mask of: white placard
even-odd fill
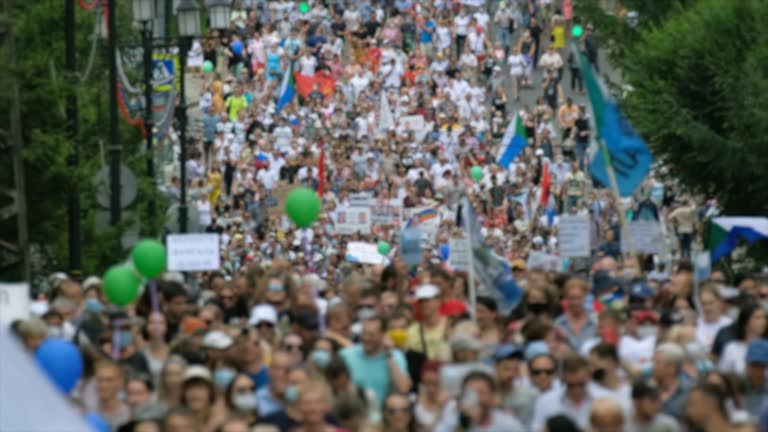
[[[483,7],[485,4],[485,0],[460,0],[463,5],[475,7]]]
[[[220,267],[220,243],[219,234],[213,233],[207,233],[203,234],[176,234],[168,235],[167,240],[167,265],[169,271],[199,271],[218,270]]]
[[[630,253],[634,252],[650,254],[659,253],[663,244],[663,240],[660,225],[658,221],[650,220],[638,220],[627,223],[627,228],[622,230],[623,232],[621,240],[621,249],[623,253]],[[630,245],[628,235],[631,236],[632,245],[635,250],[630,250]]]
[[[378,247],[375,243],[359,242],[349,242],[347,245],[347,250],[346,259],[351,262],[377,265],[385,263],[386,257],[382,255],[378,252]]]
[[[417,227],[422,233],[422,238],[429,240],[433,240],[436,236],[440,226],[441,220],[441,213],[435,209],[430,207],[422,207],[420,208],[414,208],[404,209],[405,219],[409,221],[408,227]]]
[[[373,224],[382,224],[399,226],[402,219],[402,212],[403,208],[402,205],[382,204],[375,204],[371,206],[371,219]]]
[[[340,234],[353,234],[357,233],[366,234],[370,234],[371,230],[371,211],[370,207],[343,207],[335,212],[335,224],[336,232]]]
[[[558,240],[559,248],[559,255],[562,257],[588,257],[591,255],[590,246],[590,221],[588,215],[564,215],[559,217],[559,236]]]
[[[0,283],[0,325],[4,327],[8,326],[14,321],[20,319],[28,319],[30,314],[30,288],[28,283]]]
[[[373,193],[369,192],[358,192],[354,193],[349,193],[349,207],[369,207],[375,204]]]
[[[449,247],[450,249],[448,262],[450,267],[456,270],[463,271],[469,271],[470,267],[471,251],[470,245],[468,239],[455,239],[451,238],[449,242]]]
[[[560,257],[536,251],[530,251],[526,265],[527,270],[540,270],[558,272],[562,270],[562,260]]]

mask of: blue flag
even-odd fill
[[[473,268],[475,276],[480,282],[481,286],[478,290],[478,294],[487,294],[495,300],[500,311],[504,314],[508,313],[518,305],[522,297],[522,291],[513,278],[510,266],[505,259],[496,255],[483,239],[479,223],[468,199],[463,198],[460,212],[460,226],[465,230],[471,248]]]

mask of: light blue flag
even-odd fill
[[[475,276],[480,281],[481,287],[478,291],[479,294],[489,295],[495,300],[500,311],[504,314],[508,313],[518,305],[522,297],[522,291],[513,278],[510,266],[505,259],[496,255],[483,239],[480,226],[476,216],[468,199],[464,198],[461,205],[460,214],[460,225],[466,232],[470,245]]]

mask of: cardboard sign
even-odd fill
[[[167,236],[167,264],[169,271],[201,271],[218,270],[220,267],[220,243],[219,234],[213,233],[205,233],[203,234],[175,234]]]
[[[423,207],[421,208],[411,208],[404,211],[407,222],[407,228],[417,228],[421,231],[423,239],[431,240],[435,238],[439,229],[441,221],[441,213],[435,209],[430,207]]]
[[[634,252],[650,254],[660,253],[663,241],[660,225],[658,221],[650,220],[639,220],[629,222],[623,230],[621,241],[621,249],[623,253],[630,253]],[[631,236],[631,241],[634,251],[630,247],[630,237],[627,236]]]
[[[21,319],[28,319],[30,314],[30,288],[28,283],[0,283],[0,325],[6,327],[16,320]]]
[[[588,215],[562,215],[559,220],[559,235],[558,239],[559,249],[559,255],[562,257],[590,257],[590,221]]]
[[[373,194],[370,192],[359,192],[355,193],[349,193],[349,207],[370,207],[375,205],[375,200]]]
[[[530,251],[526,265],[527,270],[539,270],[555,272],[561,271],[562,267],[562,259],[559,257],[536,251]]]
[[[351,262],[367,264],[375,264],[373,265],[384,264],[386,261],[386,257],[382,255],[378,252],[378,247],[375,243],[359,242],[349,242],[347,245],[347,250],[346,259]]]
[[[469,242],[467,239],[455,239],[451,238],[449,242],[449,246],[450,250],[448,262],[449,266],[456,270],[463,271],[469,271],[470,267],[471,254],[471,250]]]
[[[376,224],[395,225],[399,225],[402,219],[402,212],[403,208],[402,205],[380,204],[375,204],[371,206],[371,217],[372,223]]]
[[[371,230],[371,211],[370,207],[348,207],[343,207],[335,212],[335,229],[338,234],[353,234],[357,233],[366,234],[370,234]]]

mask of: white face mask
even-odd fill
[[[655,325],[648,325],[646,324],[638,326],[637,331],[638,336],[642,339],[646,339],[652,337],[656,337],[658,334],[658,327]]]

